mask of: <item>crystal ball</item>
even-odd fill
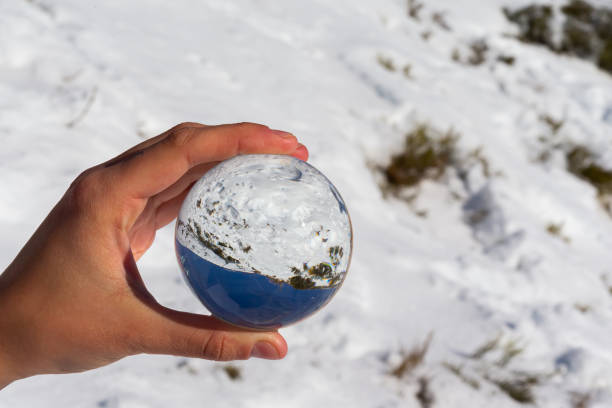
[[[220,163],[195,183],[184,200],[176,222],[175,243],[177,257],[187,284],[212,315],[236,326],[263,330],[276,329],[298,321],[312,314],[326,305],[339,289],[346,276],[352,254],[352,227],[346,205],[335,186],[317,169],[305,162],[290,156],[278,155],[241,155]]]

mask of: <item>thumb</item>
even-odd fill
[[[165,354],[201,358],[219,361],[246,359],[253,357],[268,359],[282,359],[287,353],[287,345],[283,337],[277,332],[251,331],[227,324],[213,317],[177,311],[160,305],[147,290],[138,271],[132,252],[129,251],[124,262],[128,284],[134,296],[129,297],[128,313],[121,314],[128,319],[129,332],[127,336],[133,353]]]
[[[166,308],[158,304],[154,305],[149,304],[147,308],[151,308],[139,320],[138,328],[135,341],[138,345],[138,352],[153,354],[166,354],[200,358],[218,361],[243,360],[252,357],[268,359],[281,359],[287,354],[287,345],[283,337],[277,332],[267,332],[251,331],[230,325],[219,320],[214,317],[182,312]]]

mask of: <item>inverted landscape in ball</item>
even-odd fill
[[[177,220],[175,238],[177,256],[186,281],[195,294],[214,316],[238,326],[257,329],[275,329],[299,321],[323,307],[339,289],[347,273],[352,251],[352,232],[350,218],[344,202],[337,190],[325,176],[312,166],[291,156],[275,155],[242,155],[221,163],[204,175],[191,189],[184,201]]]

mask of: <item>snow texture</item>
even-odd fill
[[[612,163],[612,78],[590,63],[516,41],[516,27],[507,22],[500,9],[528,4],[527,0],[430,0],[410,18],[403,0],[276,1],[264,0],[148,1],[0,0],[0,230],[0,263],[8,264],[78,173],[177,123],[190,120],[209,124],[250,121],[293,132],[311,150],[310,162],[334,181],[350,209],[355,237],[351,269],[341,291],[328,306],[313,317],[282,331],[291,349],[285,360],[235,362],[242,378],[233,380],[227,375],[227,364],[165,356],[135,356],[87,373],[34,377],[14,383],[0,393],[0,407],[308,407],[423,407],[433,398],[432,407],[518,407],[508,390],[523,383],[538,407],[567,407],[584,399],[590,407],[612,407],[612,219],[600,206],[595,188],[566,171],[563,153],[550,148],[550,161],[538,161],[552,130],[541,118],[547,116],[564,122],[554,137],[597,151],[603,164]],[[461,177],[450,171],[442,180],[422,182],[412,203],[382,195],[376,169],[403,145],[404,135],[420,122],[459,133],[458,148],[465,153],[478,148],[491,167],[488,178],[479,166]],[[207,313],[182,281],[173,250],[173,228],[161,229],[151,250],[138,263],[145,282],[162,305],[191,312]],[[424,344],[430,332],[433,337],[420,364],[398,375],[402,359]],[[489,49],[481,66],[463,63],[475,39],[486,39]],[[516,57],[512,66],[498,61],[499,54]],[[550,224],[563,225],[561,234],[548,233]],[[550,0],[556,8],[565,2]]]
[[[307,163],[289,156],[273,155],[242,155],[226,161],[211,169],[194,185],[186,197],[179,213],[176,236],[178,242],[206,260],[218,266],[248,273],[258,273],[287,282],[292,277],[297,275],[312,281],[315,287],[341,284],[351,259],[352,237],[350,220],[345,204],[337,190],[324,175]]]

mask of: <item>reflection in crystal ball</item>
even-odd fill
[[[241,155],[223,162],[206,173],[190,190],[181,207],[176,226],[176,252],[186,281],[196,295],[212,314],[220,319],[238,326],[259,329],[274,329],[293,323],[310,315],[325,305],[338,290],[347,273],[352,251],[352,232],[350,219],[344,202],[337,190],[325,176],[309,164],[293,157],[280,155]]]

